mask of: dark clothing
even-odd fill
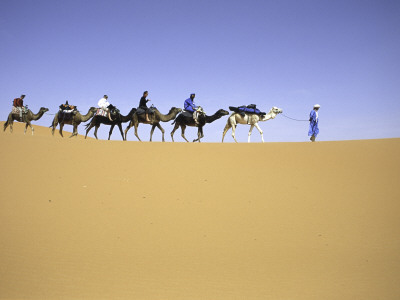
[[[18,107],[23,107],[23,99],[19,98],[15,98],[13,102],[13,106]]]
[[[147,100],[144,96],[142,97],[141,97],[139,105],[139,108],[142,108],[146,110],[148,108],[147,106],[147,102],[150,100]]]
[[[137,109],[137,114],[139,115],[144,113],[144,112],[148,114],[154,114],[154,110],[152,108],[148,108],[147,105],[148,100],[143,96],[144,97],[141,97],[138,110]],[[143,111],[143,112],[140,110],[141,108]]]
[[[67,102],[66,104],[62,104],[59,106],[60,110],[76,110],[76,107],[72,105],[69,105]]]

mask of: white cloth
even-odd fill
[[[316,111],[316,120],[318,120],[318,111]]]
[[[101,98],[98,102],[98,106],[103,109],[106,110],[107,110],[107,108],[110,104],[107,100],[107,99],[103,97],[104,98]]]

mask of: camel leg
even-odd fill
[[[248,136],[248,143],[250,143],[250,139],[252,131],[255,125],[253,124],[252,124],[249,131]]]
[[[10,125],[10,132],[13,133],[13,120],[11,120]]]
[[[94,135],[97,140],[98,140],[97,133],[98,129],[100,126],[101,125],[96,125],[95,128]]]
[[[200,139],[204,137],[203,128],[202,126],[201,129],[201,138],[200,136],[199,141],[200,143]]]
[[[203,129],[202,127],[198,127],[198,134],[197,132],[198,138],[192,141],[194,142],[198,141],[200,144],[200,139],[205,136],[203,134]]]
[[[179,127],[179,124],[177,123],[175,123],[173,131],[171,133],[172,142],[174,142],[174,140],[173,136],[175,132]]]
[[[6,122],[4,125],[4,130],[2,131],[6,131],[6,129],[9,125],[10,126],[10,130],[12,133],[12,125],[13,121],[12,117],[12,113],[10,113]]]
[[[112,124],[110,128],[108,139],[109,141],[111,136],[111,135],[113,131],[115,124]],[[123,140],[124,140],[124,136],[122,135]]]
[[[53,120],[52,125],[52,134],[54,137],[54,133],[56,128],[58,124],[58,114],[57,112]]]
[[[117,124],[121,134],[123,141],[125,140],[124,135],[122,128],[122,124],[120,123]],[[109,138],[110,140],[110,137]]]
[[[138,135],[138,129],[139,123],[137,124],[135,124],[134,128],[135,126],[135,136],[139,139],[137,140],[141,141]]]
[[[52,134],[53,137],[54,135],[54,134],[56,127],[58,124],[53,123]]]
[[[162,135],[162,142],[165,142],[165,138],[164,137],[165,131],[160,124],[161,123],[156,123],[155,126],[161,131]]]
[[[63,123],[60,123],[60,127],[59,132],[62,137],[63,137],[63,132],[62,132],[64,125]]]
[[[58,123],[54,118],[52,126],[52,136],[54,136],[54,133],[56,128],[58,124]]]
[[[182,123],[181,128],[181,136],[186,140],[184,141],[189,142],[186,138],[184,134],[185,133],[186,125],[183,125]]]
[[[75,136],[77,137],[78,133],[77,128],[77,124],[73,124],[73,132],[71,136],[69,137],[71,138]]]
[[[124,132],[125,138],[125,142],[127,139],[127,134],[128,130],[132,127],[132,122],[131,120]]]
[[[234,124],[236,125],[232,125],[232,136],[236,143],[238,143],[235,137],[235,133],[236,127],[238,125]]]
[[[28,126],[30,127],[32,132],[32,137],[34,134],[34,129],[31,124],[30,122],[27,122],[25,126],[24,135],[26,133]]]
[[[150,142],[152,142],[152,136],[156,127],[156,124],[153,124],[152,127],[150,134]]]
[[[259,126],[257,122],[254,126],[257,128],[260,133],[263,144],[264,143],[263,134],[263,132]]]
[[[230,121],[228,121],[224,129],[222,139],[222,143],[224,142],[224,138],[228,130],[232,127],[230,123],[228,122]]]

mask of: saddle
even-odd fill
[[[197,122],[196,126],[200,125],[204,126],[205,124],[205,113],[202,109],[198,112],[198,116],[197,118],[198,124]],[[180,113],[180,117],[181,116],[188,119],[194,120],[193,113],[188,111],[184,110]]]
[[[184,117],[189,118],[193,118],[193,113],[191,112],[185,111],[185,110],[181,112],[181,115]]]
[[[77,111],[77,106],[67,105],[62,104],[61,106],[60,104],[59,115],[59,120],[66,121],[70,121],[76,113]]]
[[[152,105],[150,108],[145,108],[147,109],[140,107],[138,107],[136,111],[136,114],[139,115],[146,114],[144,113],[150,114],[154,114],[154,109],[157,108]]]

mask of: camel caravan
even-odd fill
[[[166,142],[164,137],[165,131],[160,123],[172,121],[173,129],[170,134],[173,143],[174,141],[174,133],[180,126],[182,138],[187,142],[189,142],[185,135],[186,127],[197,127],[197,138],[192,142],[200,142],[204,135],[204,126],[230,114],[222,135],[222,143],[229,129],[232,129],[232,137],[237,144],[235,133],[237,124],[249,125],[248,141],[250,144],[250,138],[253,128],[256,127],[260,134],[262,142],[264,142],[263,132],[258,123],[273,119],[279,114],[282,113],[282,109],[273,106],[268,113],[262,112],[253,104],[245,106],[234,107],[230,105],[229,109],[231,113],[223,109],[219,109],[213,115],[207,115],[201,106],[197,106],[194,102],[195,96],[193,92],[189,98],[184,101],[184,109],[173,107],[165,114],[161,113],[154,105],[148,107],[147,103],[152,100],[146,98],[149,92],[145,91],[139,102],[139,107],[131,109],[127,115],[122,115],[117,107],[108,102],[108,96],[104,95],[98,102],[98,107],[90,107],[86,114],[81,114],[76,105],[71,105],[67,102],[59,106],[59,110],[54,114],[54,118],[50,126],[53,137],[57,126],[59,126],[59,133],[63,138],[63,131],[64,125],[71,125],[73,128],[70,138],[78,135],[78,127],[81,123],[85,123],[86,134],[85,139],[92,128],[94,127],[94,135],[97,140],[97,132],[101,124],[110,126],[108,140],[110,140],[114,127],[117,126],[121,134],[122,140],[126,141],[128,132],[130,128],[134,127],[134,133],[137,139],[141,141],[138,132],[139,124],[151,125],[150,138],[150,143],[156,127],[162,132],[162,141]],[[11,133],[13,130],[13,121],[25,123],[24,135],[29,125],[33,136],[34,130],[30,122],[38,120],[50,109],[42,107],[36,115],[23,104],[24,94],[18,98],[14,99],[12,109],[4,125],[4,132],[9,125]],[[122,123],[129,123],[123,132]]]

